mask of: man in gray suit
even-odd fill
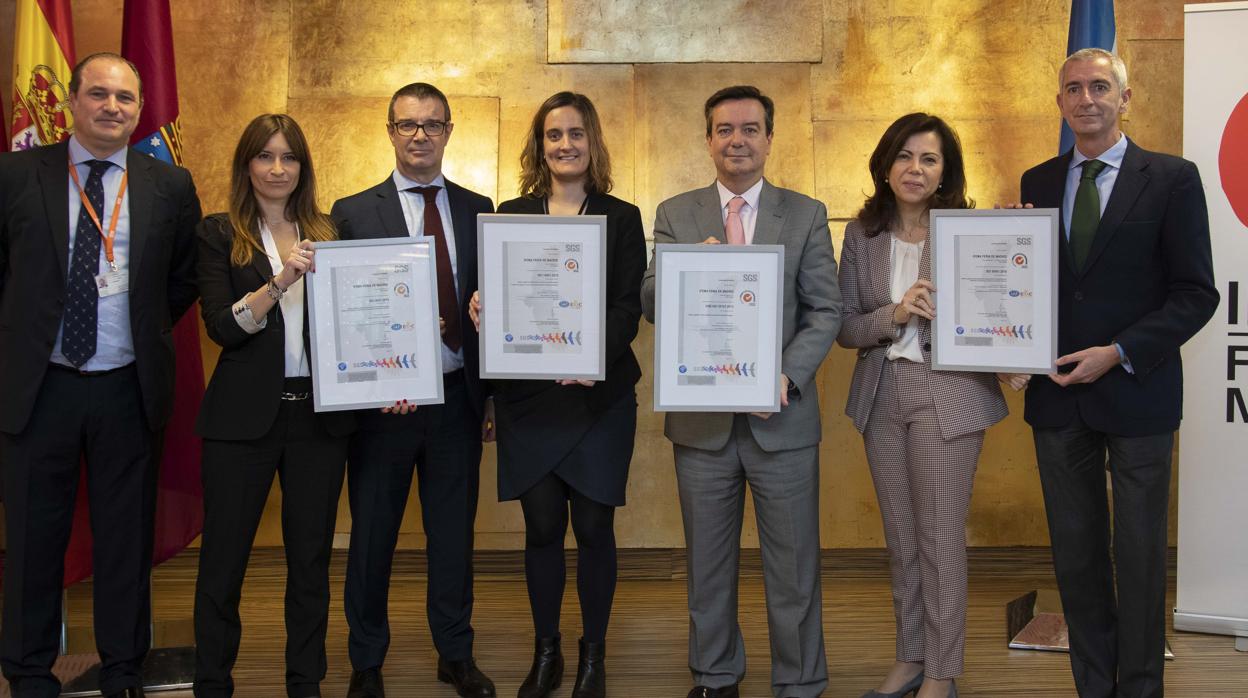
[[[717,92],[706,101],[707,145],[718,175],[713,185],[676,196],[659,205],[654,228],[655,243],[781,244],[785,246],[784,297],[780,389],[782,410],[774,414],[668,412],[664,431],[673,444],[688,557],[688,588],[690,615],[690,667],[696,684],[688,698],[736,698],[745,670],[745,650],[737,619],[738,562],[745,487],[748,482],[756,511],[764,571],[772,660],[773,694],[803,698],[820,695],[828,683],[822,627],[818,503],[818,445],[822,436],[815,374],[840,330],[842,305],[825,206],[809,197],[771,185],[762,178],[773,135],[774,104],[754,86],[733,86]],[[655,321],[655,269],[653,260],[643,279],[642,302],[646,319]]]

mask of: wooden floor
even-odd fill
[[[607,666],[612,697],[684,697],[692,685],[686,664],[687,634],[683,554],[679,551],[625,552],[608,641]],[[966,673],[958,683],[962,696],[1074,696],[1067,655],[1007,650],[1004,617],[1005,604],[1028,590],[1053,586],[1046,551],[1033,549],[977,550],[972,551]],[[824,697],[858,697],[884,673],[891,662],[894,643],[890,594],[883,551],[839,551],[825,555],[823,596],[830,685]],[[514,696],[532,657],[531,621],[517,553],[488,553],[480,556],[474,617],[477,662],[494,680],[502,697]],[[282,606],[284,564],[280,549],[255,552],[243,596],[244,637],[235,675],[238,697],[284,697]],[[399,553],[391,596],[392,646],[383,672],[389,696],[454,697],[454,692],[434,679],[436,659],[425,622],[423,561],[420,553]],[[1177,658],[1166,665],[1166,692],[1169,697],[1248,696],[1248,655],[1236,653],[1233,638],[1172,632],[1168,635]],[[750,663],[741,696],[770,697],[766,616],[756,554],[744,554],[739,614]],[[329,671],[322,688],[326,698],[344,696],[350,672],[341,596],[346,555],[336,553],[332,569],[333,589],[328,645]],[[189,617],[196,561],[194,551],[188,551],[156,571],[158,619]],[[579,624],[571,567],[564,616],[565,655],[573,672]],[[81,619],[89,608],[89,591],[79,588],[71,598],[71,613]],[[555,696],[570,695],[570,679]],[[189,696],[190,692],[169,692],[165,696]]]

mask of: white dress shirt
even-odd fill
[[[308,363],[303,339],[305,283],[302,276],[287,288],[279,302],[279,309],[284,319],[284,377],[310,377],[310,367]],[[241,329],[250,334],[258,333],[267,326],[267,314],[257,321],[245,303],[248,292],[234,305],[234,318]],[[260,230],[261,241],[274,276],[281,272],[284,265],[269,227],[262,220]]]
[[[425,186],[439,186],[435,201],[442,220],[443,228],[456,295],[458,299],[457,254],[454,233],[445,178],[440,174],[430,182],[424,183],[406,177],[396,169],[393,174],[393,180],[397,188],[409,235],[413,237],[424,236],[424,196],[416,192],[404,191],[412,187]],[[443,343],[441,347],[442,368],[444,373],[449,373],[464,367],[463,351],[452,351]]]
[[[761,177],[758,182],[745,192],[739,195],[732,192],[717,180],[716,185],[721,204],[721,217],[726,222],[728,211],[728,204],[730,200],[738,196],[744,199],[745,203],[740,212],[746,244],[752,244],[756,225],[759,200],[763,181]]]
[[[899,303],[904,295],[918,279],[920,261],[925,241],[914,243],[902,241],[894,233],[890,233],[890,296],[893,303]],[[889,346],[886,359],[893,360],[900,358],[922,364],[923,358],[919,343],[918,333],[920,317],[913,315],[901,329],[900,337]]]
[[[97,304],[97,352],[79,368],[84,371],[94,371],[114,369],[130,364],[135,360],[130,319],[130,293],[119,293],[99,298]],[[106,232],[111,224],[114,206],[127,165],[127,148],[123,147],[105,159],[113,164],[101,175],[104,192],[103,211],[96,211]],[[114,260],[119,269],[128,273],[130,188],[128,186],[119,211],[114,242]],[[82,202],[73,178],[66,175],[69,196],[68,269],[72,269],[73,257],[78,223]],[[74,165],[85,190],[91,168],[86,163],[97,158],[84,148],[75,136],[71,136],[68,145],[70,160]],[[73,365],[61,352],[63,327],[61,322],[49,361],[67,366]],[[109,268],[104,245],[101,240],[98,273],[105,273]],[[92,233],[99,236],[101,232],[92,225]]]

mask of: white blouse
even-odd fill
[[[279,303],[279,308],[284,320],[284,330],[285,362],[284,377],[310,377],[310,368],[307,359],[303,339],[305,283],[302,277],[287,288]],[[250,334],[254,334],[267,327],[267,315],[256,321],[249,308],[241,307],[245,300],[245,296],[236,304],[234,316],[240,327]],[[262,220],[260,228],[261,240],[274,275],[279,274],[284,266],[269,227]]]
[[[905,294],[917,281],[920,261],[925,241],[914,243],[902,241],[894,234],[890,234],[891,239],[890,252],[890,292],[892,302],[899,303]],[[924,362],[919,342],[918,332],[920,317],[912,316],[902,328],[899,338],[890,345],[887,352],[887,359],[892,360],[900,358],[919,363]]]

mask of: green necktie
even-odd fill
[[[1096,181],[1097,176],[1107,167],[1107,163],[1093,159],[1082,163],[1083,170],[1076,193],[1071,218],[1069,240],[1074,262],[1076,269],[1082,269],[1089,253],[1099,224],[1100,214],[1100,201]]]

